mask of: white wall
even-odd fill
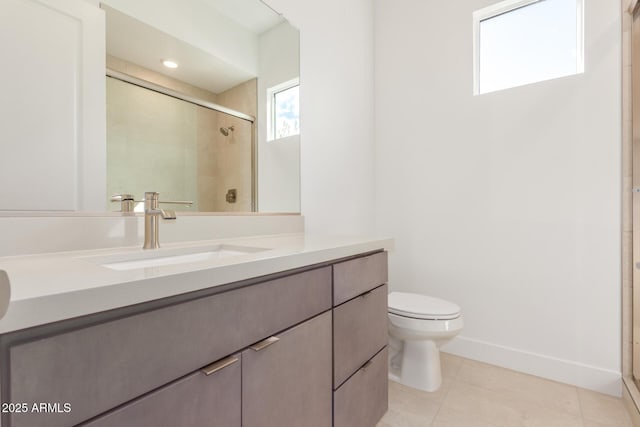
[[[283,14],[295,26],[300,29],[301,61],[301,209],[305,217],[306,230],[310,232],[354,235],[371,233],[374,222],[374,159],[373,136],[373,4],[368,0],[328,0],[321,2],[309,0],[267,0],[269,5]]]
[[[257,75],[258,40],[255,34],[224,16],[214,7],[205,0],[190,0],[188,8],[183,2],[171,0],[102,0],[102,3],[169,34],[239,68],[252,75]]]
[[[270,101],[267,91],[274,86],[300,77],[299,54],[299,31],[285,22],[260,35],[259,40],[259,48],[258,109],[258,117],[263,119],[257,121],[258,157],[258,206],[260,212],[300,212],[300,136],[296,135],[274,141],[267,141],[267,122],[269,118],[267,114],[267,105]]]
[[[142,246],[144,239],[144,214],[124,216],[119,213],[102,213],[82,213],[55,214],[49,213],[33,213],[29,215],[11,216],[0,214],[0,257],[56,252],[132,246]],[[205,240],[238,238],[248,236],[288,233],[299,233],[304,231],[304,217],[297,215],[268,215],[242,214],[234,215],[224,214],[204,215],[179,213],[176,221],[160,221],[160,243],[168,246],[172,243]]]
[[[0,210],[57,211],[104,210],[105,173],[104,78],[105,61],[104,40],[104,12],[85,1],[67,0],[49,0],[31,1],[9,0],[0,2],[0,65],[4,68],[0,89],[0,197]]]
[[[612,394],[620,394],[620,148],[621,134],[620,3],[608,0],[588,0],[585,10],[586,61],[584,74],[473,97],[472,77],[472,12],[494,2],[490,0],[375,0],[377,232],[396,237],[396,251],[390,257],[390,283],[391,289],[420,292],[456,301],[462,308],[466,324],[461,336],[449,345],[446,351]]]

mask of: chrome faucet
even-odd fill
[[[159,240],[159,219],[172,220],[176,219],[176,211],[159,209],[158,205],[161,203],[180,204],[188,206],[192,205],[193,201],[159,201],[159,192],[145,192],[144,204],[145,226],[145,233],[143,249],[156,249],[160,247]]]
[[[132,214],[134,211],[135,200],[133,194],[116,194],[111,197],[111,202],[121,202],[121,207],[120,212],[130,214]]]

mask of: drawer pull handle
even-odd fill
[[[361,370],[365,373],[372,364],[373,363],[372,360],[368,360],[361,368]]]
[[[262,350],[267,347],[279,341],[280,340],[278,337],[272,336],[249,347],[253,350],[257,352]]]
[[[361,296],[363,299],[369,297],[373,292],[373,290],[369,291],[361,295]]]
[[[204,374],[208,376],[217,372],[237,362],[239,359],[235,357],[230,356],[207,366],[201,369]]]

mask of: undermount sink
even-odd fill
[[[191,263],[227,258],[259,252],[267,250],[266,248],[262,248],[232,245],[223,244],[207,246],[182,248],[160,249],[156,250],[130,253],[122,253],[111,255],[92,257],[84,257],[84,260],[92,262],[113,270],[123,271],[155,267],[167,266]]]

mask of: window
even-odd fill
[[[584,72],[583,49],[583,0],[507,0],[475,12],[473,16],[474,28],[474,91],[476,95],[580,73]]]
[[[269,115],[270,119],[268,132],[269,134],[268,140],[274,140],[300,134],[299,94],[299,80],[295,79],[268,89],[269,105]]]

